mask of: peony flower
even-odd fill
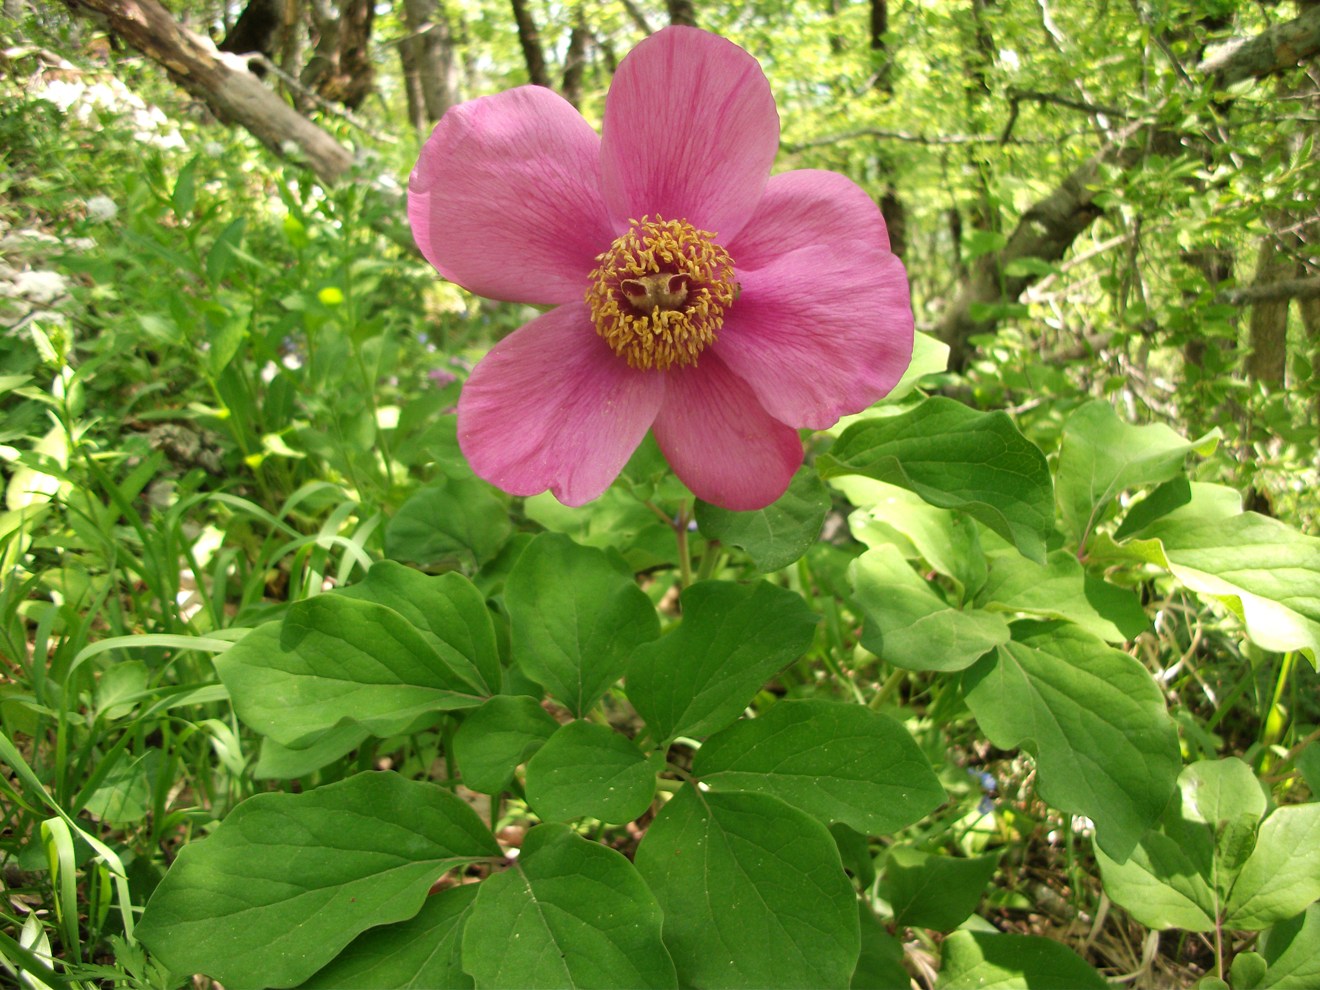
[[[649,429],[678,477],[700,498],[735,511],[762,508],[782,495],[803,458],[798,429],[823,429],[879,400],[897,382],[912,356],[913,319],[904,267],[890,251],[884,220],[872,199],[845,176],[804,169],[769,176],[779,143],[779,120],[769,84],[755,58],[725,39],[693,28],[669,27],[641,42],[619,65],[608,93],[600,137],[569,103],[548,89],[526,86],[455,106],[437,123],[410,178],[408,212],[417,245],[442,276],[475,293],[501,300],[554,306],[494,346],[463,385],[458,406],[458,443],[477,474],[514,495],[550,491],[563,503],[577,506],[599,496],[616,478]]]

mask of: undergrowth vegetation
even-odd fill
[[[329,189],[213,120],[138,62],[50,50],[51,37],[0,54],[0,450],[5,478],[0,527],[0,969],[27,985],[178,987],[204,971],[227,986],[393,986],[350,941],[394,927],[404,970],[412,913],[317,935],[327,953],[280,970],[258,952],[282,913],[207,946],[197,927],[226,924],[187,907],[182,850],[224,847],[228,819],[252,797],[322,800],[300,825],[367,801],[419,814],[412,793],[372,790],[428,780],[469,808],[442,812],[483,835],[432,859],[395,896],[416,908],[434,882],[429,933],[444,957],[426,985],[523,985],[539,971],[504,958],[513,889],[491,883],[523,859],[531,889],[561,868],[636,894],[637,926],[665,932],[633,956],[652,983],[751,985],[768,975],[803,984],[958,987],[1024,965],[1070,985],[1305,987],[1320,979],[1320,745],[1320,578],[1317,338],[1293,316],[1284,381],[1248,376],[1244,309],[1195,264],[1197,252],[1249,252],[1279,204],[1315,214],[1316,169],[1310,133],[1243,117],[1230,146],[1171,150],[1108,176],[1104,218],[1019,301],[1005,302],[963,371],[947,369],[947,348],[923,332],[905,382],[883,404],[808,439],[808,461],[781,502],[753,514],[693,502],[649,440],[602,498],[582,508],[508,496],[472,474],[458,449],[453,411],[464,379],[489,346],[535,314],[529,306],[486,302],[440,280],[411,247],[401,188],[420,144],[413,136],[363,152],[350,179]],[[840,56],[836,76],[774,42],[768,13],[743,22],[730,11],[725,28],[763,60],[781,98],[787,166],[841,169],[881,197],[893,173],[908,183],[907,254],[919,330],[932,330],[968,267],[1006,242],[999,228],[950,230],[950,205],[1023,209],[1042,163],[1068,161],[1076,118],[1023,104],[1016,142],[878,151],[830,136],[859,123],[821,88],[853,86],[861,69]],[[697,906],[688,878],[664,862],[702,829],[730,837],[731,870],[794,892],[726,933],[742,983],[714,970],[708,928],[746,908],[736,884]],[[417,644],[447,659],[444,678],[401,681],[418,696],[379,702],[333,685],[373,675],[352,658]],[[861,107],[859,124],[994,132],[976,95],[944,121],[909,92],[905,109]],[[1170,121],[1217,113],[1210,95],[1124,88],[1086,98]],[[854,745],[802,766],[820,794],[773,776],[826,736]],[[574,639],[555,624],[579,607],[612,635]],[[987,932],[1051,940],[1003,959]],[[539,898],[578,911],[589,895],[537,887]],[[1029,50],[1024,27],[1005,19],[999,44]],[[1068,62],[1055,52],[1032,69],[1045,81]],[[798,901],[808,879],[833,868],[814,901]],[[792,952],[793,935],[815,925],[827,936]],[[460,615],[467,647],[432,621]],[[685,677],[727,693],[677,696]],[[771,839],[742,826],[742,815],[779,825]],[[508,39],[486,39],[506,67]],[[1089,38],[1087,65],[1108,46]]]

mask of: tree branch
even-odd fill
[[[1202,74],[1210,78],[1216,88],[1227,88],[1248,79],[1265,77],[1296,66],[1299,62],[1320,53],[1320,7],[1313,7],[1294,20],[1272,26],[1253,38],[1227,45],[1201,63],[1199,68]]]
[[[1112,163],[1129,169],[1142,159],[1147,141],[1164,137],[1154,123],[1132,124],[1114,135],[1114,141],[1073,170],[1055,190],[1026,211],[1001,251],[981,258],[937,323],[936,335],[950,346],[950,368],[962,370],[971,355],[970,337],[994,332],[1001,318],[995,305],[1017,300],[1041,275],[1029,273],[1010,276],[1004,270],[1014,261],[1031,257],[1053,263],[1061,260],[1075,239],[1104,211],[1094,204],[1102,166]],[[1216,85],[1271,75],[1320,50],[1320,6],[1291,21],[1268,29],[1255,38],[1206,64]]]
[[[1303,300],[1320,299],[1320,276],[1261,282],[1226,290],[1217,296],[1218,300],[1232,304],[1251,304],[1263,302],[1282,302],[1294,299]]]
[[[76,13],[90,11],[105,18],[112,30],[130,45],[165,68],[173,80],[205,104],[223,121],[241,125],[281,158],[300,158],[324,183],[334,183],[352,164],[352,154],[328,133],[305,118],[250,72],[244,58],[219,53],[211,41],[183,27],[155,0],[67,0]]]

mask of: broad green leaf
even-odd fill
[[[299,990],[343,990],[350,987],[356,990],[469,990],[475,983],[462,969],[460,947],[463,931],[479,888],[478,884],[463,884],[427,897],[420,912],[410,920],[372,928],[357,937],[329,964],[300,986]]]
[[[641,816],[650,805],[655,792],[657,770],[631,740],[607,727],[584,721],[575,721],[560,727],[527,763],[525,788],[528,804],[541,819],[551,821],[590,817],[609,823],[629,822]]]
[[[987,581],[977,599],[977,604],[986,609],[1027,614],[1042,618],[1056,618],[1069,620],[1100,639],[1113,643],[1122,643],[1133,639],[1148,627],[1149,623],[1137,595],[1108,583],[1087,571],[1070,551],[1058,550],[1049,555],[1044,567],[1010,552],[994,555],[991,559]]]
[[[903,964],[904,949],[903,943],[885,929],[863,899],[858,901],[861,942],[861,950],[858,961],[850,982],[850,990],[910,990],[912,981]]]
[[[262,739],[259,755],[253,774],[256,779],[265,780],[278,779],[289,780],[309,774],[328,765],[356,748],[372,734],[359,724],[350,723],[338,726],[318,736],[308,745],[298,748],[284,746],[268,736]]]
[[[755,794],[701,792],[687,785],[660,811],[637,850],[636,864],[664,911],[664,936],[682,985],[710,988],[776,987],[847,988],[860,951],[856,896],[841,867],[835,844],[824,825],[773,797]]]
[[[392,559],[425,564],[437,562],[459,555],[470,555],[478,564],[493,558],[513,530],[505,501],[493,487],[474,477],[446,477],[424,486],[407,499],[387,525],[385,533],[385,553]]]
[[[964,511],[989,527],[1033,560],[1044,561],[1046,538],[1054,526],[1053,492],[1047,463],[1041,451],[1020,434],[1005,412],[978,413],[953,400],[934,396],[904,415],[863,421],[849,427],[818,463],[824,477],[859,474],[912,490],[934,506]]]
[[[1226,492],[1236,501],[1237,495],[1219,486],[1192,484],[1188,503],[1158,518],[1132,536],[1130,543],[1139,544],[1150,561],[1166,568],[1193,591],[1220,600],[1243,620],[1250,638],[1264,649],[1278,651],[1301,650],[1315,666],[1320,648],[1320,538],[1309,536],[1275,519],[1249,512],[1224,515]]]
[[[896,666],[918,670],[954,671],[963,669],[1010,638],[1009,625],[1000,614],[973,609],[963,610],[952,607],[921,578],[894,545],[882,545],[868,551],[854,561],[849,570],[854,597],[866,620],[861,639],[866,648]]]
[[[836,843],[845,870],[851,874],[859,888],[864,889],[869,888],[876,878],[875,864],[868,837],[841,822],[834,822],[829,826],[829,830]]]
[[[662,915],[657,901],[632,865],[618,852],[582,838],[563,825],[540,825],[528,832],[514,867],[483,880],[462,941],[463,966],[481,988],[615,988],[676,988],[674,965],[661,939]]]
[[[1320,897],[1320,802],[1278,808],[1265,818],[1258,831],[1254,850],[1241,868],[1225,906],[1225,926],[1236,929],[1261,929],[1299,913]]]
[[[797,472],[785,494],[764,509],[746,512],[731,511],[697,500],[695,517],[705,538],[740,547],[747,553],[755,567],[763,573],[779,570],[798,560],[818,538],[831,501],[817,472],[805,467]]]
[[[772,795],[824,822],[842,822],[866,834],[889,834],[921,819],[944,801],[945,794],[923,753],[901,723],[858,705],[819,700],[787,700],[778,702],[760,717],[739,721],[709,738],[695,756],[691,773],[716,791],[742,791]]]
[[[995,872],[999,857],[994,855],[966,858],[930,854],[911,847],[895,846],[888,851],[878,892],[891,906],[898,925],[925,928],[947,932],[956,929],[974,912]]]
[[[1259,950],[1268,963],[1267,975],[1260,985],[1271,990],[1311,990],[1320,985],[1320,904],[1312,904],[1300,915],[1276,924],[1261,936]]]
[[[513,658],[523,671],[581,717],[619,679],[634,648],[659,636],[659,622],[654,608],[618,554],[578,545],[563,535],[548,532],[537,537],[522,553],[509,577],[504,595],[511,622]]]
[[[942,963],[935,990],[1021,990],[1025,988],[1067,988],[1071,990],[1110,990],[1110,984],[1082,959],[1061,943],[1045,937],[961,931],[952,934],[943,943]]]
[[[449,667],[415,628],[395,610],[379,604],[335,595],[321,595],[291,605],[283,622],[261,625],[215,660],[216,669],[232,696],[236,712],[252,728],[288,747],[304,747],[340,724],[357,723],[379,737],[401,731],[428,712],[477,706],[484,699],[461,677]]]
[[[1261,987],[1266,975],[1268,965],[1263,956],[1253,951],[1245,951],[1237,954],[1233,959],[1230,971],[1230,979],[1233,990],[1256,990]]]
[[[1186,456],[1193,451],[1206,456],[1213,451],[1221,435],[1217,429],[1194,441],[1188,441],[1163,424],[1135,426],[1124,423],[1105,400],[1095,400],[1076,409],[1065,423],[1059,456],[1056,481],[1063,520],[1071,533],[1084,547],[1096,524],[1103,519],[1113,500],[1126,489],[1163,483],[1181,473]]]
[[[386,605],[402,615],[413,624],[449,667],[470,683],[480,693],[489,695],[498,691],[501,683],[501,667],[493,623],[484,597],[467,578],[455,571],[433,577],[387,559],[373,565],[364,580],[334,593],[344,596]]]
[[[1183,816],[1187,821],[1216,826],[1244,815],[1252,815],[1257,821],[1266,813],[1268,796],[1264,786],[1247,763],[1235,756],[1222,759],[1198,761],[1184,768],[1178,781],[1182,799]]]
[[[493,795],[505,790],[512,780],[517,767],[527,761],[560,727],[536,699],[528,696],[498,695],[465,716],[454,738],[454,753],[465,787]]]
[[[365,773],[301,794],[266,793],[251,798],[236,807],[209,838],[186,845],[148,903],[136,935],[172,972],[205,974],[233,988],[290,987],[308,978],[366,929],[412,917],[418,912],[432,883],[445,871],[470,860],[500,856],[499,848],[471,808],[452,793],[428,783],[406,781],[391,773]]]
[[[604,549],[613,548],[622,555],[634,573],[663,564],[676,564],[679,558],[674,526],[656,516],[653,510],[626,488],[617,486],[606,490],[599,498],[584,506],[576,507],[565,506],[548,492],[527,498],[523,505],[526,516],[548,530],[565,534],[579,544]]]
[[[683,619],[678,628],[660,639],[637,648],[627,669],[627,696],[656,739],[666,744],[681,734],[700,737],[724,727],[742,711],[769,678],[805,652],[813,639],[817,619],[797,594],[762,581],[748,586],[707,580],[687,587],[681,597]]]
[[[1159,819],[1174,789],[1181,763],[1176,727],[1165,711],[1162,693],[1144,667],[1136,660],[1068,623],[1023,621],[1013,625],[1013,640],[963,673],[963,690],[974,716],[991,741],[1000,748],[1025,747],[1037,758],[1039,795],[1059,810],[1088,816],[1096,823],[1098,843],[1115,859],[1125,860],[1145,831]]]
[[[1212,870],[1213,841],[1207,830],[1184,829],[1171,835],[1162,830],[1148,832],[1126,860],[1119,863],[1098,846],[1095,851],[1107,895],[1142,924],[1153,929],[1183,929],[1190,932],[1214,931],[1218,899],[1206,875]]]
[[[947,369],[950,350],[949,346],[930,334],[918,331],[914,335],[914,344],[911,360],[901,379],[885,397],[885,403],[893,404],[914,390],[923,377],[943,372]]]
[[[1191,931],[1211,931],[1242,864],[1254,848],[1256,826],[1266,807],[1266,794],[1250,768],[1238,758],[1199,761],[1184,768],[1179,777],[1177,794],[1164,813],[1159,828],[1146,834],[1126,862],[1115,862],[1102,848],[1095,851],[1109,895],[1142,923],[1157,929],[1181,928]]]
[[[955,582],[960,600],[969,597],[981,587],[987,577],[987,560],[981,545],[977,524],[967,515],[935,507],[907,489],[866,478],[850,476],[835,479],[832,483],[860,508],[849,517],[849,528],[855,538],[871,548],[893,543],[909,560],[919,558]]]

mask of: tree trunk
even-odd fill
[[[580,105],[586,62],[586,50],[590,33],[586,25],[583,8],[580,4],[576,9],[564,66],[562,88],[561,92],[565,99],[575,107]]]
[[[254,76],[239,59],[218,53],[211,41],[184,28],[155,0],[70,0],[75,10],[87,10],[104,17],[113,31],[127,43],[165,68],[173,80],[208,106],[222,121],[242,125],[278,156],[300,158],[323,182],[334,183],[352,163],[352,155],[325,131],[310,122]]]
[[[403,0],[404,23],[411,35],[400,44],[401,58],[412,61],[415,77],[411,85],[416,85],[419,110],[415,116],[410,110],[410,117],[415,127],[421,130],[439,120],[446,110],[457,101],[458,80],[451,24],[446,10],[434,0]]]
[[[888,6],[887,0],[871,0],[870,9],[870,47],[873,54],[872,60],[873,70],[873,88],[884,93],[892,95],[893,57],[888,48],[885,37],[889,29]]]
[[[518,34],[528,71],[529,83],[549,88],[551,86],[538,29],[525,0],[511,0]]]
[[[666,5],[671,25],[682,25],[696,27],[697,25],[695,10],[692,0],[666,0]]]
[[[302,83],[326,100],[340,103],[350,109],[356,109],[372,91],[374,75],[369,49],[370,35],[374,14],[374,3],[370,0],[340,0],[338,10],[333,9],[327,0],[313,0],[311,10],[319,36],[314,53],[301,77]]]
[[[284,0],[250,0],[236,23],[218,47],[220,51],[241,55],[257,52],[273,61],[279,48],[281,34],[284,28],[285,6]]]

